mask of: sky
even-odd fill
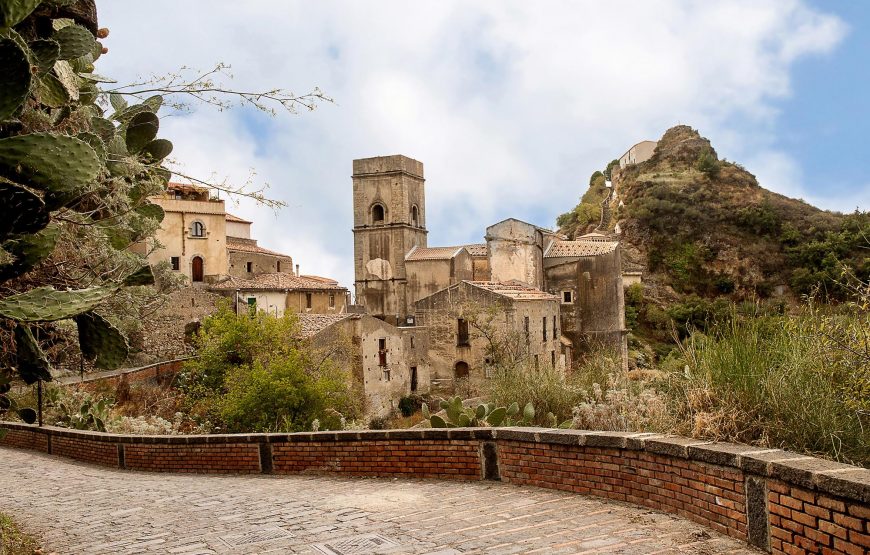
[[[209,69],[219,62],[231,65],[227,87],[249,91],[283,88],[301,94],[318,87],[335,100],[313,111],[269,116],[248,108],[221,109],[193,103],[187,111],[162,111],[160,136],[174,142],[173,163],[184,174],[238,184],[269,184],[267,195],[288,204],[277,212],[246,199],[226,201],[230,212],[255,222],[252,231],[261,245],[291,255],[303,274],[331,276],[350,288],[353,282],[352,201],[352,159],[403,153],[425,164],[427,219],[430,246],[481,242],[486,226],[510,216],[552,229],[558,215],[574,207],[593,173],[643,139],[658,139],[671,125],[689,124],[711,140],[720,157],[740,163],[757,176],[761,186],[833,211],[870,210],[870,184],[864,139],[869,126],[867,58],[870,53],[870,3],[834,0],[463,1],[421,1],[153,0],[146,2],[100,2],[100,25],[111,30],[96,71],[123,84],[188,68]]]

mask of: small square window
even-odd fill
[[[563,304],[569,304],[573,302],[573,295],[572,291],[563,291],[562,294],[562,300]]]
[[[246,262],[246,272],[251,273],[253,270],[253,263],[251,262]]]
[[[171,269],[175,271],[181,270],[180,269],[180,258],[175,256],[170,258],[171,265]]]

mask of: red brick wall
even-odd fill
[[[745,508],[743,473],[738,470],[649,453],[622,449],[507,441],[499,444],[499,462],[502,480],[517,484],[570,491],[629,502],[681,515],[728,535],[746,540],[747,518]]]
[[[870,510],[867,506],[836,497],[819,494],[789,485],[772,479],[768,482],[771,535],[771,551],[776,554],[807,553],[846,553],[852,555],[862,555],[870,552],[870,529],[868,525]]]
[[[480,479],[479,442],[475,440],[375,440],[371,441],[276,443],[272,445],[274,473],[338,473],[355,476],[378,476],[382,477],[405,476],[420,478]]]
[[[325,473],[355,476],[407,477],[478,481],[485,476],[513,483],[599,496],[675,513],[778,554],[815,553],[852,555],[870,553],[870,471],[778,450],[644,434],[526,429],[492,429],[406,430],[205,436],[124,436],[0,422],[7,432],[0,445],[36,450],[112,467],[161,472],[224,473]]]
[[[124,444],[125,469],[162,472],[197,473],[260,473],[259,444],[253,443],[187,444],[139,444]]]
[[[51,453],[55,455],[85,462],[114,467],[118,467],[118,453],[117,444],[75,437],[56,436],[52,438]]]

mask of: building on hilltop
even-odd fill
[[[356,304],[367,313],[399,327],[422,325],[429,333],[431,375],[438,385],[446,386],[458,378],[484,376],[489,363],[480,339],[483,333],[468,316],[468,312],[501,312],[502,318],[490,318],[488,325],[497,327],[500,336],[537,337],[526,349],[527,360],[564,369],[570,368],[573,358],[593,343],[602,342],[617,348],[625,355],[624,305],[619,244],[600,234],[569,241],[561,234],[510,217],[485,229],[485,244],[435,247],[427,246],[423,164],[402,155],[353,160],[355,288]]]
[[[649,160],[652,156],[658,143],[656,141],[648,140],[644,140],[629,148],[619,159],[619,167],[624,168],[627,166],[641,163]]]

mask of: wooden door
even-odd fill
[[[204,273],[203,260],[201,257],[197,256],[192,258],[192,282],[202,282]]]

